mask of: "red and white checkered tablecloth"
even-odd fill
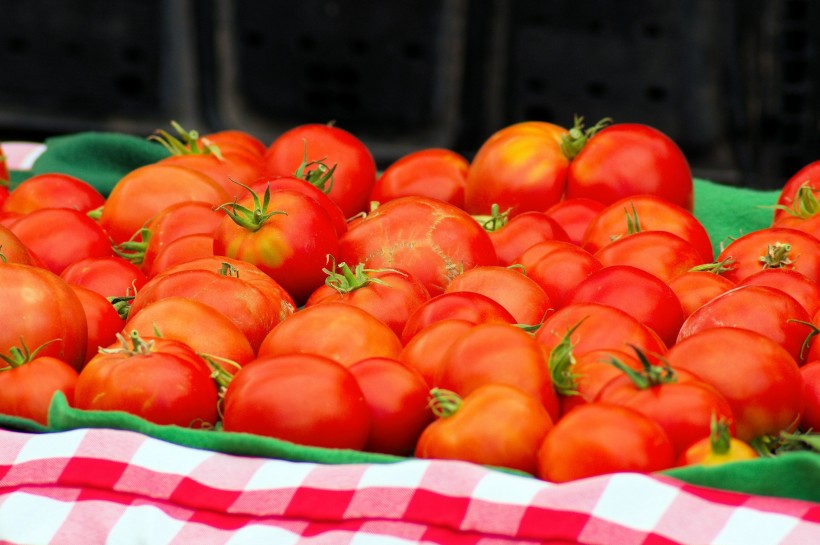
[[[38,544],[254,544],[473,544],[490,545],[514,543],[645,545],[820,545],[820,504],[704,489],[669,479],[636,474],[617,474],[558,485],[454,461],[409,460],[387,464],[329,465],[237,456],[188,448],[129,431],[102,429],[79,429],[60,433],[34,434],[0,430],[0,543]]]

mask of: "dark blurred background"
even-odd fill
[[[0,0],[0,140],[43,140],[49,136],[87,130],[120,131],[146,136],[175,120],[202,133],[228,128],[244,129],[266,142],[297,123],[334,121],[367,142],[382,168],[403,154],[424,147],[448,147],[470,157],[493,131],[520,120],[544,120],[568,127],[579,114],[592,124],[601,118],[650,124],[674,138],[687,155],[696,176],[732,185],[768,189],[778,188],[800,167],[820,157],[820,2],[809,0],[636,0],[627,3],[599,0],[417,0],[402,2],[369,2],[350,0]]]

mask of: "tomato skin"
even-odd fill
[[[189,347],[183,343],[165,338],[142,337],[144,349],[133,352],[100,352],[83,368],[77,381],[74,398],[74,407],[85,410],[124,411],[138,416],[156,424],[198,428],[215,426],[217,419],[217,385],[211,378],[211,371],[207,364]],[[122,348],[114,344],[111,349]]]
[[[147,277],[152,278],[164,272],[173,267],[189,262],[198,260],[203,258],[214,257],[213,244],[214,240],[212,235],[208,234],[191,234],[179,238],[168,243],[157,255],[153,260],[150,268],[147,272]]]
[[[719,254],[717,261],[731,260],[720,274],[737,283],[749,276],[766,268],[779,267],[800,272],[816,282],[820,282],[820,240],[809,234],[796,229],[781,227],[769,227],[748,233],[730,242]],[[788,245],[790,249],[784,252],[786,260],[770,265],[763,260],[773,249],[779,247],[785,250],[784,245]]]
[[[457,459],[485,465],[510,468],[534,474],[536,470],[536,452],[544,436],[553,427],[553,422],[540,401],[516,388],[505,384],[486,384],[476,389],[462,399],[459,407],[451,415],[439,418],[427,426],[419,438],[415,452],[415,457],[438,459]]]
[[[97,292],[85,287],[77,285],[70,285],[82,304],[86,318],[88,333],[87,346],[85,358],[85,364],[97,354],[99,348],[108,346],[116,342],[116,335],[121,332],[125,323],[116,309],[107,298]]]
[[[561,138],[568,132],[565,128],[549,123],[537,121],[526,121],[502,128],[493,134],[483,143],[470,164],[465,187],[465,210],[471,214],[490,214],[494,203],[503,211],[510,209],[510,217],[529,210],[543,211],[559,201],[564,192],[570,162],[561,151]]]
[[[4,225],[0,224],[0,253],[3,257],[0,261],[7,263],[14,263],[42,267],[41,261],[29,251],[27,247],[12,230]]]
[[[401,341],[391,328],[369,313],[352,305],[336,302],[329,302],[304,308],[274,327],[263,339],[258,352],[258,357],[269,357],[296,353],[320,355],[347,367],[360,360],[372,357],[383,357],[396,358],[402,349]]]
[[[580,406],[564,415],[547,434],[538,451],[538,478],[559,483],[616,472],[640,472],[647,473],[668,469],[674,465],[674,452],[671,442],[661,426],[650,418],[631,408],[600,402]]]
[[[720,275],[706,271],[687,271],[671,279],[667,282],[669,286],[677,295],[683,309],[684,317],[688,317],[696,310],[715,297],[735,287],[735,283]]]
[[[368,451],[405,456],[412,455],[417,441],[423,430],[433,419],[433,414],[428,407],[428,395],[429,387],[419,372],[396,359],[376,357],[361,360],[348,367],[356,379],[371,410],[371,427],[364,450]]]
[[[331,448],[363,449],[368,439],[372,417],[363,393],[355,377],[349,369],[328,358],[313,354],[286,354],[277,356],[258,358],[244,366],[232,379],[225,392],[223,410],[223,430],[231,432],[243,432],[272,437],[304,445]]]
[[[610,363],[611,358],[616,358],[626,366],[637,371],[642,370],[642,365],[635,355],[613,348],[595,349],[579,355],[572,355],[573,361],[567,370],[570,375],[569,392],[564,392],[559,389],[560,412],[562,416],[578,406],[590,403],[596,400],[600,392],[613,380],[623,375],[623,372]]]
[[[46,208],[65,208],[75,210],[84,213],[94,210],[104,205],[106,199],[95,188],[86,182],[76,177],[61,173],[45,173],[30,177],[18,184],[5,201],[0,207],[0,211],[25,214]]]
[[[812,316],[820,310],[820,284],[797,271],[789,269],[775,268],[777,269],[765,269],[743,279],[739,285],[761,285],[779,289],[787,293],[796,299],[806,310],[809,316]]]
[[[694,208],[694,192],[692,174],[686,157],[674,141],[662,132],[650,126],[634,123],[619,123],[607,126],[593,135],[571,162],[566,185],[566,198],[590,198],[609,204],[633,195],[644,194],[655,195],[690,211]]]
[[[736,429],[736,438],[746,441],[751,441],[760,436],[771,434],[775,435],[795,425],[799,420],[802,403],[803,381],[796,361],[783,347],[760,333],[734,327],[717,327],[700,331],[678,342],[665,355],[666,360],[673,369],[688,371],[715,387],[729,403],[732,408]]]
[[[328,167],[337,166],[333,176],[333,186],[328,195],[339,207],[347,219],[368,209],[370,192],[376,181],[376,166],[375,161],[369,149],[358,137],[347,131],[336,126],[317,124],[304,124],[292,128],[279,135],[266,149],[264,172],[269,175],[278,176],[292,176],[307,155],[308,161],[322,160]]]
[[[726,463],[755,459],[759,457],[756,451],[746,442],[730,436],[728,442],[727,450],[723,452],[716,451],[712,443],[712,437],[706,437],[694,443],[684,452],[679,456],[676,465],[681,466],[695,465],[696,464],[706,466],[715,466]]]
[[[568,304],[572,294],[576,287],[589,276],[603,267],[602,263],[591,254],[582,248],[570,243],[539,243],[532,247],[521,255],[516,261],[521,263],[527,272],[528,277],[537,283],[547,294],[554,309],[562,308]]]
[[[398,359],[410,367],[418,371],[429,387],[433,387],[437,375],[445,360],[447,348],[453,344],[460,335],[475,326],[473,322],[468,320],[451,318],[434,322],[423,328],[406,343],[399,354]]]
[[[464,208],[464,191],[469,165],[468,160],[457,152],[443,148],[427,148],[408,153],[387,166],[378,178],[370,193],[370,200],[382,203],[401,197],[412,196],[425,196],[442,200],[460,208]]]
[[[495,249],[500,264],[506,266],[511,264],[520,255],[530,247],[538,243],[549,240],[555,240],[569,242],[569,237],[556,220],[539,211],[526,211],[509,219],[507,223],[498,229],[488,233]]]
[[[247,185],[258,177],[262,171],[262,162],[260,158],[251,154],[233,152],[229,150],[220,151],[221,157],[211,154],[190,154],[172,155],[162,159],[156,164],[170,165],[183,167],[200,172],[206,175],[225,190],[231,198],[237,198],[244,194],[244,189],[237,182]]]
[[[618,265],[629,265],[640,269],[652,274],[667,283],[673,278],[690,270],[704,262],[700,253],[691,243],[672,233],[663,231],[640,231],[612,242],[596,252],[594,256],[603,266]]]
[[[0,330],[0,353],[8,353],[12,347],[21,345],[21,338],[27,346],[35,348],[49,342],[37,355],[42,356],[51,356],[65,361],[79,370],[84,362],[88,335],[85,314],[80,300],[67,283],[54,273],[42,268],[12,263],[0,264],[0,298],[4,307],[15,311],[5,313]]]
[[[774,210],[773,223],[788,216],[787,208],[791,208],[794,204],[794,201],[800,187],[805,184],[812,188],[816,196],[820,189],[820,160],[816,160],[806,165],[801,168],[789,178],[781,189],[777,202],[778,208]]]
[[[134,264],[118,256],[106,256],[104,257],[94,257],[82,259],[71,264],[60,273],[61,278],[70,284],[86,287],[106,297],[119,297],[132,296],[148,282],[145,274]]]
[[[78,377],[78,371],[63,360],[49,356],[39,356],[30,361],[14,367],[8,366],[0,370],[0,386],[4,394],[0,397],[0,413],[29,419],[45,426],[48,426],[48,411],[52,397],[58,390],[64,394],[68,403],[72,403],[74,392]]]
[[[569,199],[563,199],[550,207],[544,212],[547,216],[557,221],[558,223],[566,233],[570,242],[577,245],[581,245],[583,240],[583,236],[589,224],[606,206],[601,202],[593,199],[585,198],[573,198]]]
[[[235,129],[225,129],[214,132],[210,132],[199,137],[199,141],[201,145],[212,145],[218,147],[221,153],[222,150],[241,151],[259,158],[263,157],[266,150],[265,144],[255,136],[246,131]]]
[[[800,429],[804,431],[815,431],[820,430],[820,360],[816,359],[810,361],[799,369],[803,378],[804,388],[803,394],[804,400],[804,407],[800,424]]]
[[[462,210],[445,202],[424,197],[402,197],[381,205],[349,229],[340,239],[340,251],[337,261],[349,263],[363,263],[369,269],[393,268],[409,272],[423,283],[432,296],[441,294],[452,279],[461,272],[480,265],[493,265],[499,262],[488,234],[472,217]]]

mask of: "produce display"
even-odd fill
[[[578,118],[572,128],[532,121],[506,127],[489,137],[471,160],[446,149],[425,149],[403,156],[380,172],[362,139],[334,125],[308,124],[284,132],[269,145],[238,129],[201,135],[178,126],[138,140],[119,174],[102,183],[54,166],[60,143],[51,144],[34,170],[14,178],[0,162],[0,178],[15,181],[0,188],[0,298],[7,311],[0,320],[0,411],[4,425],[48,433],[72,418],[76,427],[127,427],[137,420],[144,429],[190,429],[219,441],[245,434],[307,454],[342,449],[350,459],[385,462],[409,458],[462,460],[555,483],[620,472],[654,473],[820,451],[820,205],[820,161],[805,166],[775,194],[764,226],[724,233],[700,217],[698,194],[709,182],[694,180],[685,156],[673,141],[653,127],[604,120],[590,127]]]

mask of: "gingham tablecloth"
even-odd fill
[[[820,504],[720,491],[688,485],[669,478],[632,474],[616,474],[558,485],[456,461],[405,460],[397,463],[328,465],[229,455],[167,443],[136,432],[105,429],[81,429],[41,434],[0,430],[0,543],[51,544],[261,544],[378,544],[437,543],[444,544],[567,543],[634,545],[688,544],[695,545],[815,545],[820,543]]]

